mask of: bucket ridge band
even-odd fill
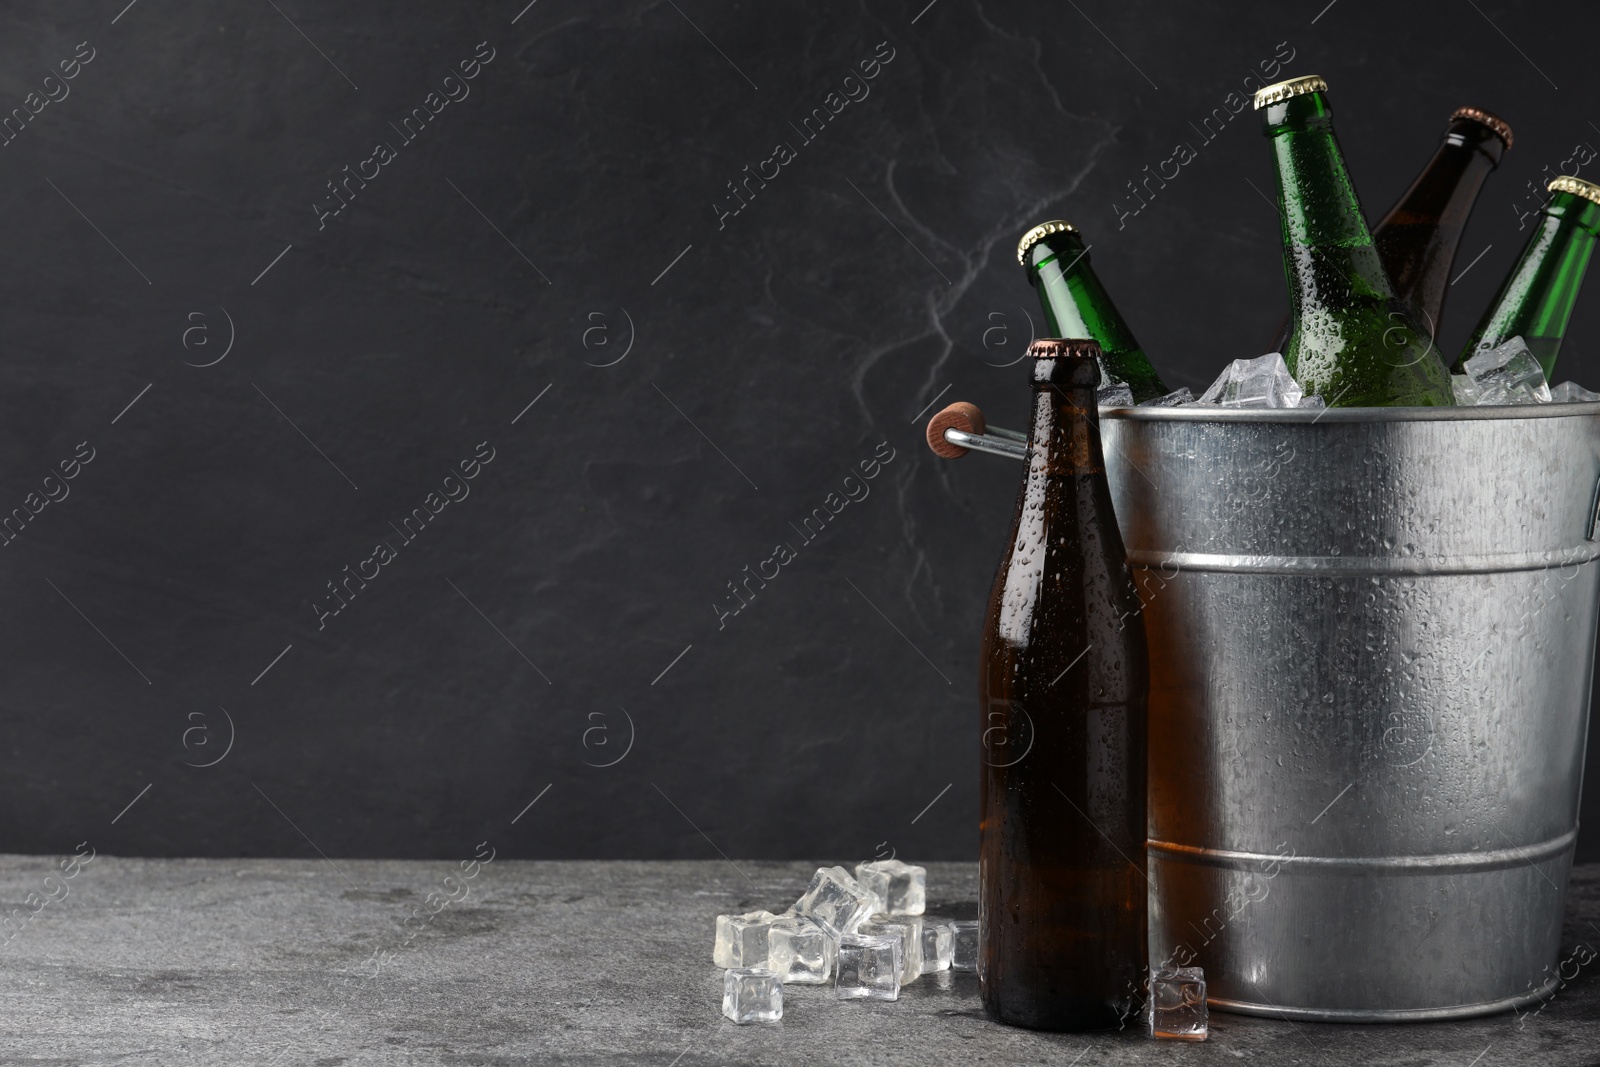
[[[1582,566],[1600,559],[1600,544],[1592,543],[1554,551],[1541,552],[1440,556],[1286,556],[1131,549],[1126,553],[1130,566],[1166,570],[1232,573],[1325,576],[1389,576],[1487,574]]]
[[[1466,873],[1507,869],[1559,858],[1573,850],[1578,831],[1576,825],[1568,831],[1545,841],[1502,849],[1407,856],[1331,856],[1283,855],[1208,848],[1151,839],[1147,841],[1146,848],[1151,857],[1182,864],[1248,871],[1275,864],[1283,869],[1298,869],[1354,874],[1368,873],[1406,875],[1436,871],[1443,873]]]

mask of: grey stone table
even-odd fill
[[[925,976],[894,1003],[838,1003],[826,987],[790,987],[781,1024],[737,1027],[719,1017],[721,974],[709,961],[715,914],[791,903],[816,864],[755,862],[487,862],[236,860],[142,860],[100,856],[76,866],[49,857],[0,856],[0,900],[10,924],[0,933],[0,1064],[456,1065],[609,1064],[691,1067],[707,1064],[1205,1064],[1321,1064],[1575,1067],[1600,1064],[1600,959],[1586,966],[1539,1012],[1444,1024],[1389,1026],[1319,1025],[1213,1015],[1212,1041],[1202,1045],[1158,1044],[1136,1034],[1046,1035],[997,1027],[983,1018],[972,975]],[[1600,865],[1575,871],[1564,944],[1600,946]],[[942,911],[971,912],[976,866],[935,863],[929,871],[931,905]]]

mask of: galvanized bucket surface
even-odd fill
[[[1117,516],[1143,597],[1151,652],[1149,873],[1152,965],[1202,965],[1213,1008],[1279,1017],[1351,1021],[1440,1019],[1489,1013],[1532,1001],[1554,988],[1566,883],[1575,841],[1600,590],[1596,514],[1600,501],[1600,403],[1508,408],[1283,410],[1129,409],[1102,412],[1102,435]]]

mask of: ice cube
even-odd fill
[[[902,969],[900,979],[902,986],[915,981],[922,973],[922,935],[923,921],[920,916],[896,916],[878,915],[860,926],[859,933],[874,936],[892,936],[900,939]]]
[[[769,932],[767,967],[782,983],[820,984],[828,981],[831,974],[834,952],[833,942],[820,926],[807,919],[796,916],[783,916],[771,921]]]
[[[758,910],[740,915],[719,915],[716,920],[714,951],[714,965],[726,968],[764,965],[768,950],[768,926],[777,916],[766,910]]]
[[[1327,405],[1323,398],[1315,394],[1304,396],[1295,407],[1299,409],[1325,409]]]
[[[1451,374],[1451,381],[1452,390],[1455,407],[1476,406],[1484,392],[1473,379],[1465,374]]]
[[[953,943],[951,968],[958,971],[975,971],[978,965],[979,945],[979,923],[975,920],[955,920],[951,924]]]
[[[905,967],[902,984],[913,981],[923,973],[924,960],[922,950],[923,936],[926,923],[922,915],[898,915],[889,917],[877,916],[873,917],[878,921],[887,921],[902,925],[906,928]]]
[[[839,939],[835,994],[841,1000],[868,998],[872,999],[897,1000],[900,992],[900,977],[903,967],[900,937],[847,933]]]
[[[1192,392],[1188,387],[1180,387],[1179,389],[1143,402],[1138,406],[1151,406],[1172,407],[1190,404],[1196,402]]]
[[[925,974],[950,970],[953,954],[954,932],[951,924],[946,920],[924,916],[924,923],[922,931],[922,971]]]
[[[1552,396],[1542,368],[1520,335],[1491,348],[1480,349],[1462,365],[1473,386],[1462,385],[1458,388],[1453,378],[1452,385],[1457,392],[1457,404],[1461,406],[1463,394],[1471,398],[1470,403],[1479,406],[1551,402]]]
[[[908,864],[896,859],[864,862],[856,865],[856,876],[862,886],[874,892],[885,902],[880,910],[891,915],[920,915],[925,911],[926,891],[926,868]]]
[[[1298,406],[1304,392],[1288,371],[1282,355],[1275,352],[1251,359],[1235,359],[1196,403],[1236,408],[1286,408]]]
[[[1151,979],[1149,1019],[1151,1036],[1155,1038],[1194,1041],[1205,1041],[1208,1035],[1208,1015],[1203,970],[1197,967],[1158,970]]]
[[[1097,405],[1104,407],[1128,407],[1135,406],[1131,389],[1126,383],[1118,383],[1097,388]]]
[[[726,970],[722,1008],[723,1015],[737,1024],[778,1021],[782,1017],[783,999],[782,985],[777,976],[765,968],[731,968]]]
[[[809,919],[821,927],[827,935],[837,941],[842,935],[853,932],[871,914],[881,908],[876,894],[862,885],[841,866],[817,869],[803,896],[785,913]]]
[[[1569,402],[1589,402],[1600,401],[1600,394],[1586,389],[1568,380],[1556,386],[1551,389],[1551,400],[1558,403]]]

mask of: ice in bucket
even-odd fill
[[[1480,406],[1550,402],[1553,398],[1543,370],[1522,337],[1516,336],[1495,347],[1476,353],[1463,364],[1466,374],[1452,376],[1452,387],[1458,406]]]
[[[1600,401],[1600,393],[1588,390],[1571,381],[1567,381],[1551,388],[1551,400],[1556,403],[1575,402],[1589,402]]]
[[[1281,354],[1271,353],[1252,359],[1235,359],[1199,399],[1197,404],[1239,408],[1289,408],[1301,406],[1304,391],[1291,375]]]

